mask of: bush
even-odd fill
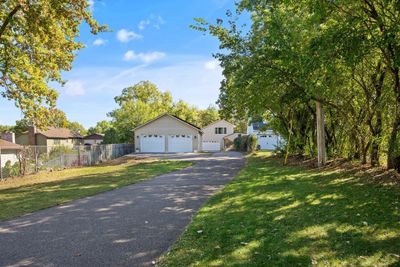
[[[19,175],[20,174],[20,170],[19,163],[17,162],[12,165],[11,162],[12,161],[7,161],[2,169],[3,177],[14,177]]]
[[[258,140],[256,136],[254,135],[249,135],[247,138],[247,151],[249,152],[253,152],[257,150],[258,146]]]
[[[234,139],[234,148],[236,151],[249,152],[253,152],[257,150],[257,146],[258,142],[257,137],[254,135],[241,135],[243,136],[238,136],[238,137]]]

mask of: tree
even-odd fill
[[[112,124],[118,133],[119,137],[122,142],[132,142],[133,135],[132,130],[141,124],[163,113],[171,111],[173,106],[172,97],[169,92],[160,92],[155,84],[148,81],[142,81],[130,87],[123,89],[121,95],[114,98],[119,107],[108,114],[112,119]]]
[[[378,165],[383,151],[387,151],[388,167],[400,169],[399,133],[400,129],[400,81],[399,77],[400,39],[400,10],[397,1],[376,0],[350,1],[316,1],[312,0],[292,1],[266,1],[260,0],[250,1],[238,1],[236,13],[227,12],[227,24],[220,18],[215,24],[211,24],[202,19],[196,19],[197,25],[191,27],[217,37],[222,51],[214,55],[221,63],[224,77],[218,102],[222,116],[243,119],[268,112],[271,125],[284,137],[291,135],[291,142],[286,145],[292,153],[313,156],[316,149],[316,123],[317,115],[315,102],[322,103],[327,124],[319,129],[325,135],[324,139],[329,157],[346,157],[359,160],[363,163],[367,162],[368,154],[371,165]],[[251,26],[242,28],[239,22],[244,10],[251,14]]]
[[[74,122],[68,121],[67,124],[66,128],[67,128],[73,131],[74,132],[79,133],[80,135],[84,135],[88,132],[87,131],[83,125],[78,122]]]
[[[209,107],[203,110],[199,110],[198,113],[198,117],[197,122],[199,127],[203,127],[208,125],[220,119],[220,116],[218,110],[215,106],[210,105]]]
[[[110,128],[112,128],[112,126],[111,122],[106,120],[102,120],[102,121],[97,122],[95,126],[94,127],[90,127],[87,132],[89,134],[93,134],[97,133],[99,134],[103,134]]]
[[[80,25],[84,20],[90,27],[93,34],[105,30],[105,26],[100,26],[93,18],[88,8],[88,0],[41,0],[37,1],[21,0],[0,1],[0,92],[2,96],[15,102],[16,106],[21,109],[26,118],[36,126],[41,127],[52,125],[57,114],[55,110],[57,95],[57,91],[49,86],[49,82],[63,83],[60,72],[69,70],[77,51],[85,46],[77,40]]]
[[[192,105],[193,106],[191,106],[183,100],[179,100],[178,102],[174,103],[170,113],[190,123],[194,124],[198,124],[198,111],[196,107]]]
[[[119,136],[118,132],[115,128],[111,127],[112,128],[108,128],[104,133],[103,144],[115,144],[123,142],[125,142],[125,140],[121,140],[120,136]]]

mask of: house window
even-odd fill
[[[55,139],[54,141],[54,145],[60,145],[60,140],[59,139]]]
[[[225,127],[216,127],[215,130],[215,134],[226,134],[227,132],[227,128]]]

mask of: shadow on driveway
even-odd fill
[[[244,160],[241,154],[234,152],[227,153],[182,155],[175,154],[173,159],[189,160],[196,162],[194,166],[172,173],[162,175],[150,180],[78,200],[59,206],[40,211],[11,220],[0,223],[0,266],[134,266],[151,266],[153,261],[168,249],[180,235],[195,213],[204,202],[233,178],[244,165]]]

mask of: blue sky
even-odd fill
[[[134,84],[142,80],[149,80],[158,85],[159,89],[163,91],[167,90],[172,93],[174,100],[182,99],[203,109],[216,102],[219,92],[219,84],[222,78],[221,69],[216,61],[212,58],[212,53],[218,52],[218,43],[216,39],[189,28],[195,17],[202,17],[213,23],[218,18],[224,18],[225,10],[234,8],[234,0],[95,0],[91,1],[94,17],[101,23],[107,24],[113,32],[101,33],[95,36],[90,34],[87,25],[82,25],[79,39],[87,46],[78,52],[71,71],[63,73],[63,78],[68,81],[64,87],[56,87],[59,92],[58,107],[64,111],[70,120],[81,122],[85,127],[93,126],[96,122],[107,118],[106,114],[116,106],[113,98],[120,93],[123,88]],[[0,98],[0,124],[12,125],[16,120],[21,118],[21,112],[15,107],[13,102]]]

